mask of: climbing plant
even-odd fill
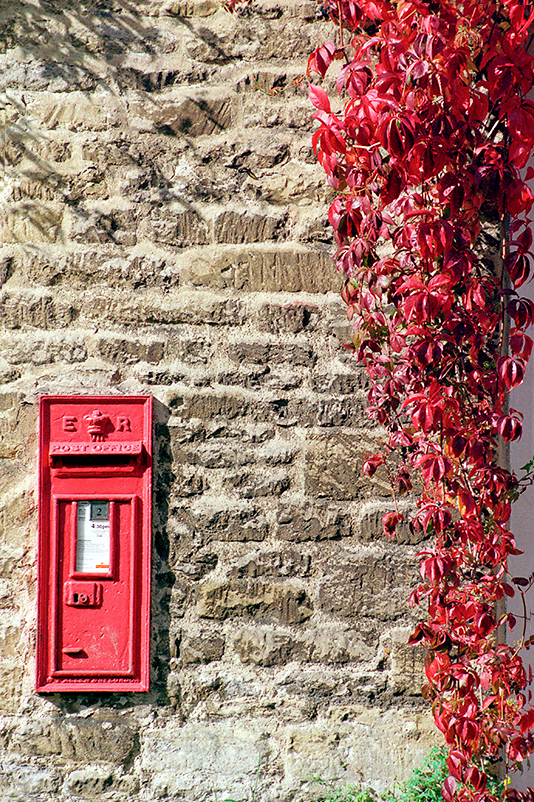
[[[527,678],[518,647],[496,638],[499,624],[515,625],[511,613],[498,617],[499,602],[527,582],[508,575],[508,556],[518,553],[508,525],[512,502],[522,489],[522,481],[498,464],[499,440],[512,441],[521,436],[521,414],[507,407],[508,392],[522,381],[533,343],[526,331],[534,319],[534,305],[517,293],[529,276],[532,239],[528,217],[534,198],[526,182],[532,170],[522,175],[534,141],[534,105],[525,97],[533,84],[533,60],[526,47],[534,10],[511,0],[505,3],[329,0],[323,10],[339,28],[338,42],[327,42],[310,56],[308,70],[324,78],[332,62],[341,61],[335,88],[345,102],[338,112],[323,88],[310,83],[309,92],[319,126],[313,138],[314,149],[337,195],[328,212],[338,246],[336,262],[348,277],[342,294],[355,331],[353,349],[370,376],[369,415],[387,431],[380,453],[370,456],[363,469],[370,476],[386,464],[395,498],[412,490],[414,471],[421,476],[423,486],[411,524],[434,536],[433,546],[420,552],[422,583],[412,595],[412,603],[426,602],[428,615],[410,638],[427,646],[425,696],[432,701],[435,720],[449,746],[448,769],[442,792],[445,800],[494,798],[487,787],[487,770],[505,748],[508,763],[521,761],[533,749],[534,710],[526,705]],[[481,238],[490,225],[497,233],[502,259],[488,264]],[[385,532],[392,535],[403,514],[397,509],[384,517]]]
[[[526,165],[534,142],[534,104],[526,97],[534,82],[534,61],[528,50],[528,29],[534,18],[534,7],[516,1],[461,0],[325,0],[320,11],[334,24],[337,35],[310,54],[307,74],[319,76],[308,88],[318,127],[312,138],[315,152],[336,195],[328,213],[338,247],[335,260],[347,278],[342,295],[355,328],[352,349],[369,374],[368,414],[385,432],[379,453],[370,455],[362,468],[368,476],[385,469],[390,477],[396,510],[384,516],[385,533],[392,536],[404,516],[397,499],[405,494],[416,495],[416,509],[410,524],[434,538],[419,555],[422,581],[410,601],[426,605],[427,615],[410,638],[427,646],[425,696],[431,701],[436,723],[449,746],[448,771],[442,790],[444,800],[493,800],[487,781],[489,768],[505,754],[508,767],[523,760],[534,748],[534,709],[527,704],[528,679],[520,654],[525,642],[524,625],[513,646],[497,636],[499,626],[522,627],[510,613],[499,614],[502,600],[524,590],[529,581],[509,576],[508,558],[519,553],[509,526],[512,503],[530,479],[517,477],[499,463],[499,443],[519,439],[522,429],[521,414],[507,405],[508,392],[522,381],[533,343],[526,331],[534,321],[534,304],[519,294],[531,271],[532,237],[528,215],[534,200],[527,182],[534,174]],[[489,231],[497,242],[497,259],[489,259],[484,242]],[[327,92],[329,71],[335,70],[335,91]]]

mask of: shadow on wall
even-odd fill
[[[108,159],[120,159],[126,170],[137,170],[139,189],[149,190],[151,203],[179,200],[186,211],[195,213],[181,191],[178,195],[160,163],[130,141],[140,131],[186,137],[188,132],[186,109],[177,123],[152,93],[176,83],[188,83],[182,71],[157,70],[157,57],[164,49],[161,31],[139,20],[144,10],[150,20],[149,3],[95,1],[83,3],[59,2],[12,2],[0,8],[0,125],[2,136],[0,186],[0,208],[3,220],[0,226],[0,243],[19,243],[31,250],[30,242],[61,244],[79,234],[85,242],[135,244],[124,239],[123,222],[116,214],[103,212],[98,202],[109,198],[105,165],[88,165],[75,151],[66,131],[101,130],[103,143],[110,128],[125,134],[124,146],[117,151],[116,142],[109,147]],[[201,99],[184,99],[190,107],[190,125],[194,126],[194,118],[211,114]],[[9,259],[0,258],[0,287],[11,275]],[[212,32],[202,29],[194,34],[213,49]],[[218,43],[214,62],[223,64],[230,60]],[[125,57],[133,52],[141,67],[127,66]],[[212,122],[215,131],[222,124],[215,113]],[[144,110],[136,114],[136,103]]]

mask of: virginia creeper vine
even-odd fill
[[[534,82],[534,59],[528,52],[528,29],[534,18],[534,7],[514,0],[487,3],[482,0],[326,0],[320,10],[335,23],[338,41],[328,41],[311,54],[307,70],[324,78],[331,65],[338,61],[336,106],[322,86],[309,84],[309,95],[319,126],[313,137],[314,150],[336,195],[328,213],[338,247],[336,262],[348,277],[342,295],[354,324],[353,351],[370,376],[368,414],[386,432],[380,453],[369,456],[363,470],[370,476],[387,463],[395,499],[411,492],[414,473],[422,477],[423,486],[411,524],[433,536],[432,546],[420,552],[422,582],[410,601],[427,604],[427,615],[410,640],[427,647],[425,696],[432,702],[435,720],[449,747],[449,775],[442,788],[444,800],[494,800],[487,788],[487,770],[505,754],[507,766],[522,761],[534,748],[534,711],[527,699],[528,680],[520,655],[526,636],[514,647],[496,636],[499,625],[515,625],[512,614],[499,615],[499,602],[529,583],[508,574],[508,556],[519,553],[508,526],[512,503],[529,479],[519,479],[498,462],[499,441],[515,441],[522,432],[521,413],[507,407],[508,392],[522,381],[533,343],[526,330],[534,323],[534,304],[517,293],[529,277],[532,243],[529,216],[534,197],[526,183],[534,174],[524,170],[534,142],[534,104],[526,97]],[[489,225],[496,232],[502,251],[498,265],[488,261],[483,236]],[[392,535],[403,515],[397,510],[384,516],[385,532]],[[508,788],[505,793],[510,800],[521,795]]]
[[[319,127],[312,139],[316,153],[337,196],[328,212],[338,246],[336,262],[349,278],[342,294],[354,323],[354,350],[371,380],[368,414],[387,431],[381,454],[371,455],[363,469],[370,476],[395,453],[393,496],[411,491],[413,472],[420,472],[424,485],[412,524],[435,536],[433,545],[420,553],[422,583],[412,595],[412,602],[427,602],[428,615],[410,638],[427,646],[425,695],[432,701],[435,720],[449,747],[449,776],[442,789],[444,799],[493,799],[487,788],[487,770],[504,749],[509,762],[520,762],[533,748],[534,709],[526,706],[527,679],[518,648],[498,641],[497,628],[504,618],[513,627],[511,614],[498,618],[498,602],[516,591],[506,568],[509,555],[518,553],[508,525],[512,501],[521,490],[521,482],[498,463],[498,440],[511,441],[521,436],[521,415],[507,406],[507,393],[522,381],[533,343],[525,330],[534,322],[534,305],[516,292],[529,277],[532,240],[528,217],[534,198],[519,171],[525,166],[534,141],[534,106],[526,97],[534,81],[533,60],[527,51],[527,34],[534,10],[511,0],[505,3],[366,0],[329,0],[322,9],[339,26],[339,42],[327,42],[310,56],[307,70],[324,76],[334,60],[344,61],[335,85],[345,102],[341,112],[333,112],[325,89],[310,84],[309,93]],[[504,238],[501,266],[487,265],[481,241],[485,223],[493,223]],[[402,515],[397,511],[384,516],[385,532],[392,534]]]

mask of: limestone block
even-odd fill
[[[221,503],[218,509],[209,509],[204,501],[198,511],[187,511],[187,519],[194,533],[201,534],[210,541],[235,542],[262,541],[267,537],[270,527],[263,512],[253,506],[241,506],[234,500],[230,500],[227,507]]]
[[[41,332],[37,334],[25,333],[11,335],[8,342],[0,342],[0,354],[9,362],[16,365],[26,363],[37,365],[42,365],[59,362],[74,364],[82,362],[87,358],[87,349],[83,336],[79,334],[64,334],[60,336],[53,333],[49,334]]]
[[[335,558],[330,560],[320,581],[319,598],[321,608],[326,612],[349,618],[373,617],[379,620],[393,620],[411,615],[408,605],[408,595],[418,582],[417,570],[407,559],[403,561],[390,555],[361,557],[341,551]]]
[[[139,228],[139,237],[155,242],[172,245],[178,247],[187,247],[193,245],[204,244],[208,242],[208,232],[207,225],[198,212],[192,209],[184,210],[156,210],[142,222]]]
[[[313,425],[315,418],[315,405],[307,400],[307,398],[296,398],[278,397],[269,401],[258,403],[255,407],[251,407],[251,416],[253,420],[260,421],[271,421],[275,423],[280,427],[285,427],[289,429],[298,426],[306,426]]]
[[[268,497],[273,498],[281,495],[290,488],[291,481],[287,473],[278,473],[271,477],[266,477],[264,471],[260,474],[245,473],[241,472],[225,479],[225,486],[233,489],[239,497],[249,499],[263,497]]]
[[[136,730],[117,718],[106,717],[91,718],[71,717],[67,720],[56,722],[63,756],[85,762],[102,761],[115,764],[123,764],[127,762],[136,746]]]
[[[12,740],[13,747],[21,754],[47,758],[46,757],[60,754],[62,750],[62,744],[59,731],[52,720],[44,715],[40,717],[24,719],[19,722],[13,733]]]
[[[22,632],[20,625],[11,623],[0,624],[0,654],[3,659],[11,659],[19,656],[21,651],[20,646]],[[1,606],[13,607],[13,600],[10,585],[6,583],[6,589],[8,593],[9,604]]]
[[[200,495],[209,489],[209,484],[208,479],[195,471],[195,469],[185,465],[176,470],[176,480],[173,486],[173,491],[177,496],[184,497],[190,497]]]
[[[222,396],[213,394],[200,394],[184,398],[184,402],[179,414],[183,419],[196,418],[209,419],[219,417],[229,420],[245,415],[248,408],[248,403],[242,396],[236,395],[226,395]]]
[[[219,660],[223,656],[225,648],[225,641],[223,637],[215,635],[209,635],[197,637],[185,635],[180,646],[180,658],[182,663],[186,665],[198,663],[208,663],[215,660]]]
[[[308,56],[320,42],[316,37],[321,36],[318,24],[303,24],[302,18],[287,18],[279,6],[276,11],[272,8],[267,11],[261,21],[255,25],[257,34],[252,43],[248,31],[241,26],[234,26],[233,31],[228,31],[226,50],[234,59],[242,54],[249,58],[255,57],[256,61],[278,60],[297,61],[301,60],[304,68]]]
[[[334,372],[324,373],[314,373],[311,377],[311,385],[314,392],[344,395],[350,395],[355,394],[362,390],[367,388],[368,380],[365,370],[355,365],[350,373],[338,373]]]
[[[133,325],[157,324],[162,325],[177,325],[181,324],[198,325],[206,324],[213,325],[237,326],[245,322],[247,316],[245,306],[239,299],[207,298],[189,290],[183,290],[173,293],[173,298],[164,290],[158,290],[152,287],[141,295],[140,288],[136,297],[132,297],[132,292],[119,289],[113,293],[108,289],[105,295],[95,297],[94,291],[84,300],[83,309],[84,316],[101,318],[105,317],[112,322]],[[191,347],[188,346],[187,355],[191,357]],[[200,338],[196,337],[195,341],[187,340],[190,345]],[[183,341],[183,337],[179,337],[178,344]]]
[[[194,286],[218,289],[229,287],[246,292],[300,292],[319,293],[334,292],[341,289],[342,283],[335,270],[331,256],[323,251],[307,249],[298,242],[285,246],[281,245],[276,248],[252,248],[245,250],[227,247],[215,253],[200,251],[190,255],[188,278]]]
[[[194,17],[205,17],[210,16],[220,9],[219,3],[214,0],[168,0],[162,7],[160,12],[162,16],[166,14],[185,18]]]
[[[206,340],[200,336],[194,336],[193,338],[185,337],[178,332],[176,336],[169,337],[168,351],[174,354],[177,359],[188,365],[209,363],[212,360],[215,348],[214,344]],[[200,386],[203,383],[199,382]]]
[[[290,204],[295,210],[299,208],[305,209],[307,214],[313,216],[312,205],[318,202],[322,204],[321,213],[328,205],[328,189],[325,183],[323,175],[316,170],[303,170],[302,164],[291,162],[280,170],[265,171],[261,178],[262,199],[274,204]],[[309,242],[313,241],[332,244],[332,231],[327,222],[321,226],[320,223],[310,224],[305,223],[298,226],[298,231],[302,239]],[[255,183],[250,184],[255,187],[260,179]]]
[[[218,373],[216,377],[216,382],[223,385],[235,385],[255,390],[263,388],[270,390],[280,391],[296,389],[302,385],[305,380],[305,376],[297,373],[298,368],[293,368],[288,365],[283,368],[262,364],[258,366],[246,365],[235,371]]]
[[[238,342],[230,345],[229,352],[230,359],[241,364],[247,362],[266,364],[271,363],[275,364],[280,363],[288,364],[292,367],[297,366],[304,366],[309,367],[314,365],[317,358],[312,347],[295,344],[284,345],[261,342]]]
[[[62,235],[61,227],[63,213],[61,209],[52,207],[43,203],[36,202],[30,205],[21,204],[11,207],[11,211],[3,215],[0,221],[0,243],[49,244],[60,242]]]
[[[267,761],[270,749],[269,736],[257,727],[244,721],[228,721],[192,722],[180,727],[171,719],[166,726],[146,734],[142,741],[141,756],[141,768],[151,776],[151,793],[157,798],[192,798],[201,794],[207,798],[214,796],[222,798],[245,799],[254,783],[260,766]]]
[[[289,304],[291,305],[265,304],[257,314],[257,323],[259,329],[273,334],[288,333],[296,334],[305,331],[309,332],[314,331],[320,320],[321,311],[319,307],[302,303]]]
[[[36,489],[23,487],[14,487],[12,480],[5,483],[0,481],[0,491],[5,489],[6,493],[0,502],[0,541],[10,548],[18,547],[26,545],[31,534],[35,530],[37,508]]]
[[[284,233],[285,214],[274,209],[269,213],[256,213],[246,210],[239,211],[227,210],[222,211],[215,217],[214,226],[214,238],[216,242],[225,243],[249,243],[262,242],[266,240],[276,240],[285,238]]]
[[[308,723],[303,727],[286,727],[282,753],[284,786],[288,789],[297,786],[310,798],[316,797],[320,792],[320,786],[314,786],[314,778],[319,778],[323,782],[351,781],[357,778],[348,766],[350,750],[347,740],[347,734],[341,730]]]
[[[363,541],[367,541],[382,540],[386,539],[383,529],[383,516],[388,512],[393,512],[394,510],[392,506],[384,507],[367,510],[363,515],[360,524],[360,535]],[[396,531],[395,542],[402,544],[417,544],[428,538],[421,526],[419,529],[411,528],[409,523],[411,515],[410,510],[403,509],[401,510],[407,520],[401,522],[398,526]]]
[[[98,338],[96,345],[96,352],[104,359],[121,364],[129,364],[144,361],[153,364],[157,364],[163,358],[165,349],[165,342],[161,340],[150,340],[146,342],[131,339],[112,336]]]
[[[14,202],[34,200],[48,202],[53,201],[58,199],[57,177],[50,177],[45,184],[46,178],[44,174],[40,179],[32,180],[16,178],[12,188],[11,197]]]
[[[437,737],[430,712],[414,713],[413,708],[395,708],[384,710],[355,704],[332,707],[325,717],[316,722],[286,727],[283,754],[284,786],[289,789],[298,785],[308,799],[309,792],[318,791],[309,778],[318,777],[339,786],[346,783],[372,787],[379,792],[390,791],[392,787],[408,779],[414,768],[421,764],[431,747],[436,744]]]
[[[239,559],[236,566],[231,569],[229,577],[239,579],[246,578],[269,577],[280,579],[287,577],[309,577],[311,566],[311,555],[289,548],[282,548],[275,551],[256,551]]]
[[[119,245],[134,246],[137,241],[135,211],[129,210],[103,212],[99,209],[88,209],[80,206],[75,209],[71,208],[68,214],[69,239],[73,242],[78,242],[83,244],[92,243],[100,244],[113,243]]]
[[[5,802],[31,802],[39,800],[47,800],[57,798],[61,788],[61,774],[58,768],[35,765],[7,758],[0,765],[0,791]]]
[[[305,645],[301,642],[295,641],[290,635],[277,632],[261,630],[251,629],[241,631],[234,641],[234,647],[237,652],[242,663],[247,664],[252,664],[265,667],[271,667],[277,665],[284,665],[292,660],[301,660],[306,658]]]
[[[113,127],[126,124],[126,107],[124,101],[117,95],[107,91],[91,94],[82,91],[64,92],[53,93],[35,92],[25,93],[25,98],[31,112],[31,118],[48,130],[53,130],[59,126],[74,131],[106,131]]]
[[[330,626],[323,626],[319,629],[312,629],[295,635],[261,627],[247,628],[240,631],[234,641],[234,646],[242,663],[270,667],[278,665],[282,666],[293,660],[312,663],[322,662],[330,665],[364,661],[373,659],[376,653],[376,645],[367,645],[358,633]]]
[[[369,420],[366,414],[367,402],[363,397],[351,396],[346,398],[334,398],[328,399],[322,398],[318,401],[316,422],[320,426],[336,426],[365,427],[370,428]]]
[[[249,252],[247,261],[239,261],[235,268],[234,279],[235,288],[249,291],[292,292],[309,292],[322,293],[336,290],[340,280],[336,275],[329,255],[319,251],[300,251],[296,249],[290,252],[280,250],[260,253]]]
[[[65,777],[65,789],[68,793],[84,799],[93,799],[103,793],[108,794],[112,793],[121,795],[113,797],[126,799],[139,790],[139,781],[134,777],[117,774],[113,767],[109,767],[98,765],[90,765],[70,772]]]
[[[153,128],[161,133],[194,137],[212,135],[221,133],[231,127],[236,120],[237,109],[234,95],[216,88],[192,89],[179,100],[176,100],[175,96],[163,99],[156,104],[152,102],[148,103],[144,99],[142,115],[151,117]],[[142,113],[140,105],[138,113]]]
[[[22,404],[25,398],[25,393],[14,391],[0,391],[0,412],[4,412],[16,409]],[[21,376],[19,372],[10,368],[5,360],[2,360],[4,364],[2,366],[2,374],[5,370],[6,385],[10,381],[14,381]]]
[[[397,695],[420,696],[422,686],[426,679],[424,671],[425,653],[423,647],[410,645],[406,642],[414,628],[394,628],[383,640],[383,645],[390,649],[391,670],[389,684],[392,694]]]
[[[276,620],[283,624],[301,623],[311,616],[313,611],[310,600],[304,590],[293,587],[289,583],[273,584],[251,580],[236,580],[228,582],[207,582],[199,586],[197,593],[196,613],[201,617],[224,620],[230,617],[254,616],[257,620],[266,619]]]
[[[17,713],[19,709],[22,699],[22,687],[25,673],[24,666],[21,664],[20,655],[16,656],[18,657],[3,661],[0,667],[0,708],[4,714]]]
[[[5,327],[9,329],[16,329],[28,326],[45,329],[68,326],[73,320],[76,313],[74,307],[68,303],[61,303],[50,294],[46,294],[33,291],[25,290],[21,291],[5,291],[0,294],[0,319]]]
[[[280,128],[284,130],[295,129],[300,137],[307,132],[311,138],[316,126],[310,115],[308,104],[304,103],[302,96],[295,98],[284,98],[283,102],[279,100],[265,97],[259,98],[253,94],[244,96],[243,111],[243,124],[246,129],[265,129],[274,131]],[[312,195],[312,200],[318,199],[318,191]]]
[[[377,446],[371,440],[356,434],[350,434],[335,429],[331,432],[320,434],[310,433],[307,437],[306,466],[305,486],[306,492],[315,497],[326,497],[338,500],[366,499],[375,496],[390,496],[390,491],[386,476],[379,469],[372,480],[362,475],[361,468],[367,454],[376,452]]]
[[[351,537],[354,529],[351,516],[341,508],[328,503],[312,503],[308,502],[302,504],[281,502],[277,512],[277,537],[285,540],[299,543],[308,541],[337,540],[343,537]]]

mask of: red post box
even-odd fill
[[[38,610],[36,690],[41,692],[72,691],[147,691],[149,683],[152,421],[152,398],[146,397],[43,396],[40,400]]]

